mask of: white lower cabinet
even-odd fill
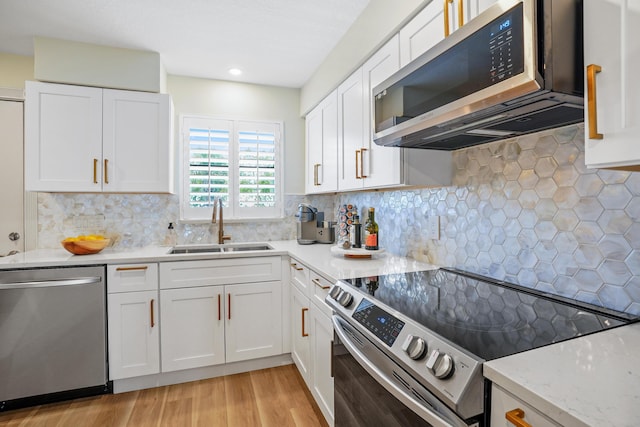
[[[334,419],[334,387],[331,369],[331,354],[333,342],[333,328],[330,317],[331,309],[324,301],[330,286],[330,282],[295,259],[291,259],[291,291],[290,295],[291,309],[291,352],[292,358],[329,425],[333,425]]]
[[[492,385],[491,406],[491,427],[516,427],[528,425],[538,427],[561,427],[561,425],[547,417],[543,412],[536,409],[534,407],[495,384]],[[513,421],[509,421],[508,417],[512,417]]]
[[[162,371],[166,372],[210,366],[218,364],[242,361],[282,354],[282,311],[281,264],[280,257],[260,257],[194,261],[170,262],[160,264],[161,337]]]
[[[334,384],[331,367],[332,363],[331,359],[333,340],[333,325],[330,317],[323,313],[315,304],[311,304],[309,311],[309,327],[311,360],[310,377],[310,386],[311,392],[324,415],[327,421],[334,419]]]
[[[159,330],[157,264],[143,264],[141,265],[111,265],[107,267],[108,316],[109,380],[115,380],[160,373],[160,334]]]
[[[309,321],[309,298],[292,285],[291,294],[291,328],[292,332],[291,343],[291,354],[292,358],[308,387],[311,388],[309,381],[310,373],[310,347],[308,330],[307,326]]]
[[[282,290],[280,281],[267,282],[231,285],[225,286],[225,296],[227,303],[227,313],[225,322],[226,362],[234,362],[282,354]]]
[[[224,320],[224,316],[222,304],[223,286],[206,286],[183,289],[170,289],[160,291],[161,305],[162,371],[167,372],[225,363]]]

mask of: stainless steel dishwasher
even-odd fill
[[[105,266],[90,266],[69,268],[52,268],[0,271],[0,410],[77,397],[104,393],[110,391],[107,375]]]

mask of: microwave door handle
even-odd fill
[[[434,427],[468,427],[467,424],[461,421],[457,422],[455,420],[445,419],[439,414],[427,408],[421,403],[391,380],[366,357],[357,347],[343,330],[344,321],[340,319],[337,315],[332,315],[332,322],[334,326],[334,330],[340,341],[347,349],[351,355],[376,381],[401,402],[419,415]]]

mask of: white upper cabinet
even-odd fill
[[[640,4],[636,2],[628,2],[620,0],[584,2],[584,48],[586,72],[585,117],[585,162],[588,167],[630,167],[640,165],[640,145],[636,142],[640,131],[640,83],[635,74],[640,64]]]
[[[399,69],[399,44],[397,35],[369,58],[366,63],[338,87],[338,162],[339,166],[338,189],[343,191],[390,186],[401,184],[401,150],[378,146],[372,140],[372,89]]]
[[[450,1],[444,3],[432,1],[399,31],[401,66],[405,66],[446,37],[448,24],[448,33],[451,34],[456,30],[492,5],[498,0],[476,0]]]
[[[400,42],[400,52],[401,66],[405,66],[420,55],[428,50],[444,38],[444,10],[442,2],[432,1],[399,31]]]
[[[60,192],[128,192],[173,193],[173,119],[172,104],[169,95],[34,82],[26,82],[25,127],[25,187],[27,191]]]
[[[373,116],[374,115],[372,89],[400,69],[399,38],[397,34],[368,59],[363,66],[364,108],[365,115],[364,120],[364,141],[362,158],[363,182],[365,188],[373,188],[403,184],[401,173],[402,171],[401,156],[402,150],[378,145],[373,142]]]
[[[308,194],[314,193],[333,192],[337,191],[337,179],[338,175],[337,152],[337,92],[334,91],[306,116],[306,176],[305,189]]]

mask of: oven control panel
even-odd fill
[[[367,299],[362,299],[360,303],[355,310],[352,317],[364,326],[371,332],[384,342],[387,346],[391,347],[397,338],[405,324],[405,323],[375,305]]]

